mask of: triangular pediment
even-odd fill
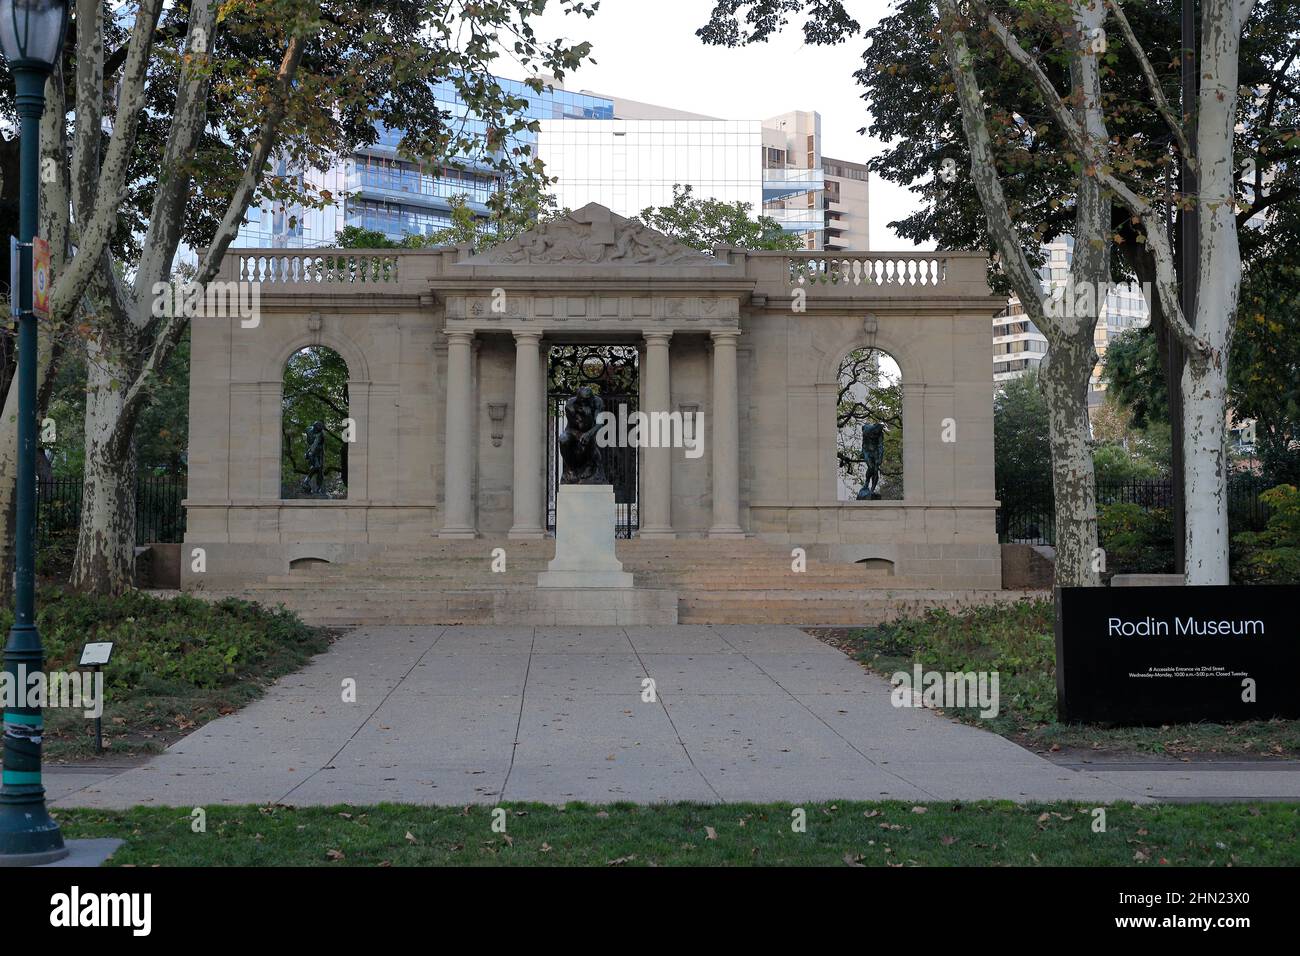
[[[617,267],[638,266],[684,265],[705,266],[717,263],[715,259],[640,223],[617,215],[601,204],[591,203],[575,211],[523,233],[461,261],[466,265],[608,265]]]

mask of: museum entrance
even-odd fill
[[[639,353],[635,345],[599,344],[554,344],[549,348],[547,366],[547,498],[546,525],[548,533],[554,533],[556,524],[556,501],[563,464],[559,452],[559,438],[565,427],[564,404],[581,386],[590,386],[602,399],[605,410],[623,421],[639,408]],[[638,494],[638,450],[635,446],[617,445],[603,449],[615,496],[616,518],[615,537],[624,539],[632,537],[639,527]]]

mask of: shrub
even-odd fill
[[[1282,484],[1261,493],[1260,498],[1271,510],[1266,526],[1261,532],[1246,532],[1235,535],[1232,540],[1239,554],[1233,566],[1233,577],[1239,584],[1300,584],[1300,491],[1294,485]]]
[[[999,675],[999,693],[1002,710],[1014,720],[1042,724],[1056,719],[1054,612],[1051,602],[1042,601],[976,607],[957,614],[932,609],[921,619],[905,619],[881,626],[876,633],[876,649],[882,656],[910,658],[928,670],[961,672],[972,671],[996,671]]]
[[[1105,571],[1108,576],[1118,572],[1135,573],[1156,573],[1173,571],[1174,562],[1174,548],[1171,513],[1166,508],[1147,508],[1131,503],[1113,503],[1101,506],[1098,515],[1098,539],[1105,551],[1106,561]]]
[[[91,641],[112,641],[115,645],[112,661],[104,671],[108,699],[135,690],[150,681],[209,690],[234,683],[240,675],[252,672],[271,655],[289,651],[304,658],[325,648],[326,638],[284,609],[273,610],[233,598],[213,603],[186,596],[165,600],[135,591],[113,598],[85,595],[50,586],[39,591],[37,623],[44,643],[47,669],[75,669],[82,646]],[[13,622],[11,610],[0,610],[0,625],[6,632]]]

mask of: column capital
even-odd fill
[[[651,330],[642,332],[645,341],[647,345],[653,344],[658,345],[667,345],[673,334],[671,330]]]
[[[727,328],[723,329],[715,329],[710,331],[710,336],[713,341],[722,343],[735,345],[741,334],[741,330],[737,328]]]
[[[451,329],[444,329],[444,334],[450,343],[461,344],[471,344],[475,339],[475,333],[473,330]]]
[[[543,334],[540,330],[527,329],[525,330],[514,330],[513,335],[516,343],[527,342],[531,340],[533,344],[540,344]]]

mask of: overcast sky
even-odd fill
[[[866,42],[859,38],[834,47],[804,46],[798,24],[792,23],[769,43],[736,50],[705,45],[694,34],[707,21],[713,0],[601,0],[599,12],[591,19],[558,14],[558,4],[538,22],[538,37],[592,41],[595,61],[564,79],[566,89],[583,89],[729,119],[762,119],[792,110],[814,110],[821,114],[824,155],[861,162],[880,151],[880,143],[858,133],[870,120],[854,76]],[[870,234],[873,251],[911,250],[912,244],[899,239],[885,224],[916,208],[911,193],[873,177],[870,184]],[[865,30],[889,9],[887,0],[847,0],[846,4]],[[518,65],[502,62],[499,74],[517,78],[524,76]]]

